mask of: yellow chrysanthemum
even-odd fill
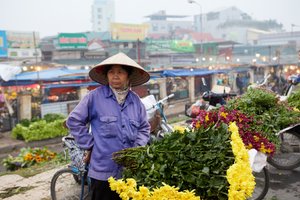
[[[198,121],[197,120],[195,127],[197,129],[199,129],[201,127],[201,123]]]
[[[209,121],[209,117],[208,114],[206,114],[205,119],[206,123],[207,122]]]
[[[227,171],[227,180],[230,185],[228,192],[228,200],[244,200],[252,195],[255,187],[255,179],[252,173],[252,170],[250,166],[249,157],[248,153],[238,132],[238,128],[234,122],[229,125],[229,130],[232,134],[231,135],[231,142],[233,153],[235,157],[235,162]]]
[[[221,112],[220,115],[221,117],[226,118],[228,114],[229,113]]]
[[[179,192],[179,188],[178,187],[170,186],[164,183],[162,187],[154,189],[151,193],[147,187],[141,186],[137,192],[136,189],[136,183],[134,179],[127,179],[127,184],[125,181],[121,180],[115,180],[114,178],[110,177],[108,181],[112,190],[117,192],[122,200],[176,200],[200,200],[200,197],[195,196],[195,195],[194,191],[189,191]]]
[[[179,133],[184,133],[185,129],[185,127],[179,126],[174,126],[174,130],[177,131],[181,132]]]
[[[24,157],[25,162],[26,161],[30,161],[33,160],[33,155],[31,153],[27,153]]]

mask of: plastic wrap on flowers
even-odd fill
[[[201,197],[201,199],[228,199],[228,194],[230,187],[227,177],[227,171],[235,162],[235,156],[232,150],[230,135],[227,125],[223,123],[218,126],[213,126],[206,128],[200,128],[193,131],[184,130],[184,133],[176,131],[161,140],[154,143],[149,146],[129,149],[117,152],[114,156],[114,160],[119,164],[125,166],[124,173],[124,178],[132,178],[136,180],[137,185],[152,188],[159,188],[165,183],[171,186],[176,186],[182,191],[186,190],[190,191],[194,190],[196,195]],[[245,165],[250,165],[249,160],[241,162]],[[248,177],[252,176],[251,170],[246,172]],[[249,195],[250,188],[244,196]],[[238,184],[248,185],[241,182],[237,183]]]

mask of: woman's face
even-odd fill
[[[129,79],[127,71],[122,68],[121,65],[114,65],[108,70],[107,74],[108,82],[111,87],[115,89],[123,89],[127,88],[129,83]]]

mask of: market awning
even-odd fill
[[[43,85],[43,88],[48,89],[55,88],[59,88],[74,87],[81,87],[96,86],[100,86],[100,84],[95,82],[87,82],[85,83],[78,83],[62,84],[49,84]]]
[[[89,70],[82,69],[78,70],[68,69],[67,67],[63,67],[61,68],[49,69],[40,71],[28,72],[24,72],[13,77],[12,80],[18,80],[16,81],[27,80],[32,80],[41,81],[46,80],[44,81],[53,80],[57,80],[74,78],[74,79],[82,77],[81,78],[89,77],[88,76],[88,72]]]
[[[227,70],[217,70],[199,69],[174,69],[172,70],[163,70],[160,75],[163,77],[172,77],[189,76],[202,76],[214,74],[223,73],[227,72]]]

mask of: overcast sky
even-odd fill
[[[55,35],[60,32],[77,32],[90,31],[92,26],[91,23],[91,7],[93,0],[0,0],[0,30],[29,31],[35,31],[39,32],[41,37],[51,35]],[[295,24],[299,26],[294,27],[294,31],[300,31],[300,5],[300,0],[196,0],[202,7],[203,14],[204,13],[228,7],[235,6],[247,13],[255,19],[260,20],[276,19],[280,23],[284,25],[285,30],[291,31],[291,24]],[[127,23],[141,23],[147,20],[144,16],[152,14],[160,10],[165,10],[168,14],[189,15],[191,16],[200,12],[200,7],[195,4],[190,4],[185,0],[115,0],[116,22]]]

